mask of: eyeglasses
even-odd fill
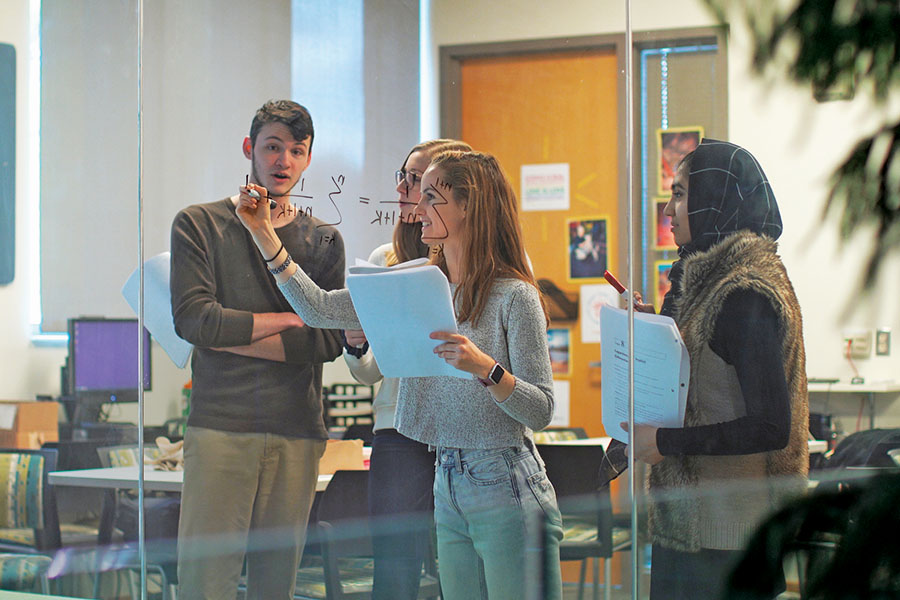
[[[395,172],[395,184],[400,185],[404,180],[409,188],[413,188],[417,186],[421,180],[421,174],[411,171],[407,171],[402,169]]]

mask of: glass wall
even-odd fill
[[[826,452],[851,433],[898,426],[896,368],[889,341],[900,317],[884,300],[900,291],[882,275],[864,296],[857,280],[827,286],[837,273],[864,273],[872,246],[866,234],[840,242],[837,214],[824,216],[833,173],[857,141],[893,116],[862,87],[826,97],[790,80],[781,62],[758,74],[752,66],[755,39],[742,15],[726,13],[724,24],[702,3],[575,1],[552,8],[531,0],[315,3],[302,0],[273,0],[262,3],[20,0],[40,41],[25,54],[39,69],[39,89],[24,96],[41,121],[28,203],[17,197],[18,218],[41,260],[19,295],[40,314],[23,360],[31,386],[61,401],[60,470],[134,465],[140,443],[158,468],[182,465],[186,417],[191,410],[198,485],[215,499],[194,510],[189,525],[211,572],[189,576],[246,588],[240,557],[248,546],[251,596],[260,566],[291,562],[298,535],[311,532],[301,565],[301,584],[316,587],[332,557],[365,576],[366,531],[392,546],[438,552],[447,598],[472,582],[447,579],[467,555],[454,549],[471,541],[501,544],[500,535],[451,531],[460,513],[477,524],[474,493],[450,476],[455,470],[484,488],[478,451],[507,445],[512,431],[523,446],[499,462],[544,461],[551,488],[538,467],[513,486],[522,515],[547,519],[528,536],[507,540],[509,565],[539,556],[522,572],[527,597],[552,597],[561,579],[564,598],[598,585],[616,597],[649,597],[650,587],[695,590],[718,584],[747,548],[756,528],[788,500],[814,487]],[[340,288],[354,260],[393,261],[383,248],[408,217],[404,203],[430,160],[426,151],[406,157],[415,143],[453,137],[496,157],[514,193],[525,254],[548,311],[549,370],[533,375],[535,340],[520,345],[513,310],[500,318],[505,357],[484,337],[475,361],[495,361],[510,374],[491,389],[461,387],[481,365],[449,382],[445,397],[466,397],[456,421],[432,402],[433,389],[359,373],[361,359],[340,356],[357,338],[302,324],[263,268],[284,265],[281,248],[255,244],[234,213],[234,202],[248,181],[285,189],[274,215],[286,227],[306,222],[302,244],[278,228],[293,260],[324,287]],[[174,552],[183,473],[147,470],[143,495],[62,482],[56,486],[62,522],[102,528],[101,542],[127,545],[140,537],[136,517],[142,503],[152,590],[176,580]],[[271,476],[264,443],[343,437],[342,423],[325,420],[377,388],[375,456],[351,443],[338,464],[376,469],[312,485],[310,466],[323,444],[293,444],[278,460],[298,462]],[[244,523],[271,493],[313,500],[310,526],[282,513],[253,534],[204,523],[240,489],[259,485],[259,493],[243,493]],[[308,107],[315,137],[279,158],[286,132],[265,130],[262,146],[249,127],[258,107],[283,97]],[[396,491],[430,487],[429,445],[438,447],[437,536],[421,534],[432,522],[395,509],[406,501]],[[54,592],[83,595],[96,555],[71,552],[54,566]],[[416,464],[377,411],[392,384],[401,398],[399,430],[426,443]],[[496,401],[514,377],[545,402],[541,416]],[[107,570],[121,577],[141,556],[114,546]],[[138,391],[138,374],[109,363],[140,347],[145,385]],[[632,311],[603,274],[608,271],[643,298]],[[122,325],[126,330],[76,342],[78,329]],[[797,592],[806,569],[789,560],[784,586]],[[558,550],[559,522],[550,490],[555,489],[567,534]],[[67,332],[68,346],[38,346],[53,332]],[[153,334],[149,346],[137,343],[138,317]],[[406,299],[399,295],[381,309],[385,322]],[[123,342],[109,359],[75,362],[79,354],[95,357]],[[64,365],[58,386],[38,374]],[[40,202],[39,218],[22,217],[30,202]],[[361,525],[368,507],[379,512],[368,530]],[[601,558],[604,568],[585,569],[584,556]],[[600,544],[579,546],[575,540],[600,533]],[[118,578],[110,575],[97,585],[110,594]],[[504,569],[481,558],[490,587],[492,569]],[[435,583],[427,558],[423,586]],[[680,161],[699,146],[686,172]],[[337,318],[327,326],[354,328]],[[285,502],[304,513],[305,502]]]

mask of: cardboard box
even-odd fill
[[[55,402],[21,401],[0,400],[0,447],[7,448],[15,448],[38,449],[46,442],[55,442],[59,440],[58,425],[59,403]]]
[[[363,441],[358,439],[352,440],[334,440],[328,439],[326,449],[319,463],[319,474],[332,474],[338,470],[365,470],[366,468],[364,461],[363,448]]]

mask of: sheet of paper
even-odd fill
[[[619,294],[610,284],[600,284],[582,285],[580,289],[580,307],[581,337],[583,343],[601,343],[601,332],[600,311],[601,307],[607,304],[615,307],[619,306]]]
[[[442,375],[471,378],[471,374],[451,366],[432,351],[441,341],[429,338],[430,333],[436,331],[458,331],[448,281],[438,267],[430,265],[409,268],[393,269],[382,268],[382,272],[361,274],[350,272],[346,281],[357,314],[379,368],[385,377],[418,377]]]
[[[17,413],[17,404],[0,403],[0,429],[12,430],[14,426]]]
[[[184,368],[191,354],[193,345],[179,337],[175,332],[171,308],[171,298],[169,285],[170,271],[170,252],[164,252],[145,261],[144,266],[144,325],[156,341],[161,345],[168,355],[179,368]],[[122,294],[137,316],[138,310],[139,284],[139,270],[135,269],[122,288]]]
[[[634,345],[635,353],[634,368],[635,390],[634,406],[636,422],[661,427],[682,427],[690,373],[689,356],[674,321],[670,317],[636,312],[634,323]],[[602,420],[608,435],[622,442],[628,442],[628,435],[619,424],[628,421],[628,336],[627,311],[606,305],[601,308],[602,334],[601,350],[602,366]]]
[[[415,267],[427,265],[430,262],[428,258],[423,257],[401,263],[388,267],[374,264],[359,258],[355,259],[355,265],[348,268],[349,274],[361,274],[380,273],[397,271]]]
[[[568,427],[570,424],[570,382],[567,380],[553,380],[553,384],[554,402],[555,408],[553,417],[549,426],[552,427]]]

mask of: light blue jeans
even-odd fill
[[[560,599],[562,595],[559,556],[559,543],[562,537],[561,518],[554,491],[536,451],[523,447],[485,450],[437,448],[434,492],[440,578],[444,599],[451,600],[499,600]]]

